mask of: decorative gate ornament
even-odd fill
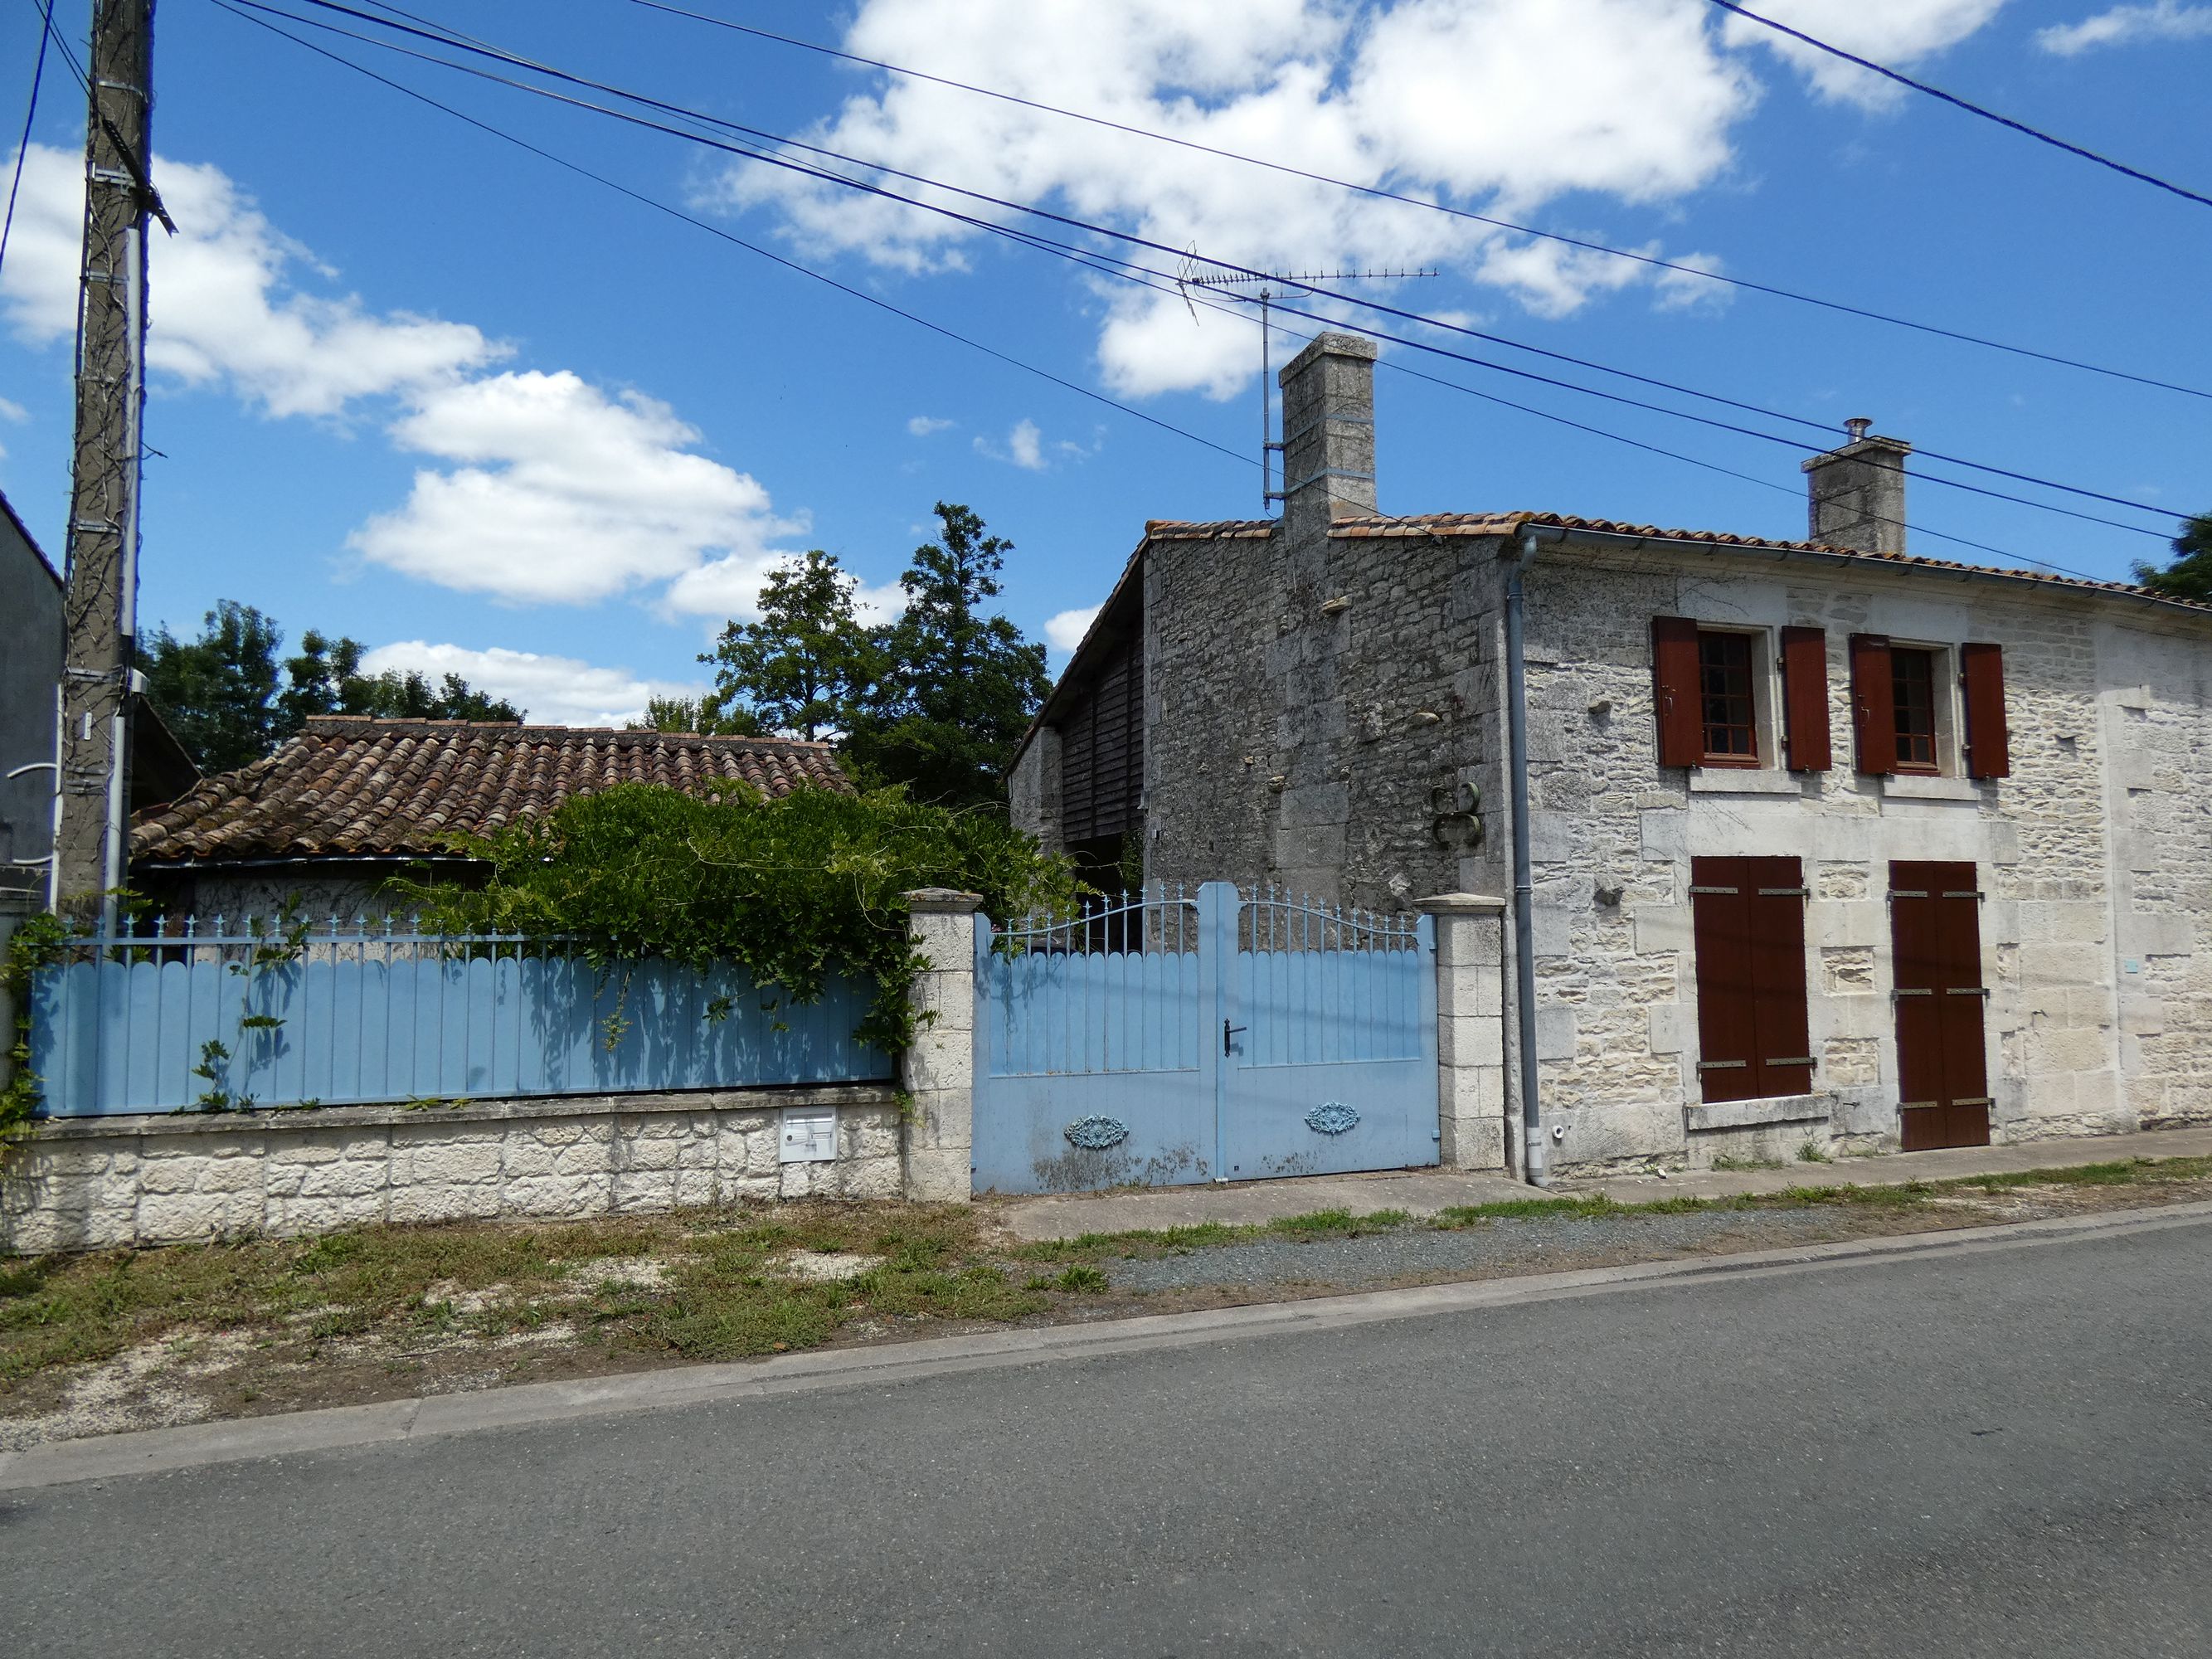
[[[1130,1133],[1127,1126],[1117,1119],[1104,1115],[1090,1115],[1069,1123],[1063,1132],[1066,1139],[1079,1149],[1106,1151],[1125,1140]]]
[[[1360,1115],[1357,1110],[1341,1102],[1328,1102],[1317,1106],[1305,1115],[1304,1121],[1315,1131],[1324,1135],[1335,1136],[1349,1131],[1360,1121]]]

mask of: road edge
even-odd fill
[[[939,1376],[1483,1310],[1723,1279],[1747,1279],[1925,1257],[2063,1243],[2212,1222],[2212,1200],[2180,1205],[1591,1269],[1524,1275],[957,1336],[576,1380],[565,1380],[54,1442],[0,1455],[0,1492],[21,1491],[272,1457],[718,1401],[768,1398],[834,1388],[917,1382]]]

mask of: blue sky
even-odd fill
[[[1012,541],[1006,608],[1026,630],[1067,638],[1152,519],[1255,514],[1257,331],[921,215],[739,167],[727,156],[336,40],[332,46],[646,193],[1237,453],[1226,457],[919,329],[456,123],[197,0],[161,0],[155,143],[180,239],[157,249],[141,614],[188,632],[218,597],[364,640],[387,662],[461,671],[554,720],[617,718],[657,689],[702,684],[695,655],[779,551],[829,547],[872,588],[888,589],[941,499],[968,502]],[[1801,55],[1698,0],[1414,0],[1366,8],[1313,0],[868,0],[855,9],[692,0],[696,9],[1577,234],[2209,389],[2212,212]],[[1826,422],[1859,414],[1921,446],[2188,512],[2212,507],[2212,404],[1556,251],[1456,222],[846,66],[614,0],[423,0],[440,21],[535,57],[738,121],[1251,264],[1430,264],[1445,274],[1376,291],[1409,308]],[[1391,513],[1526,507],[1750,533],[1803,534],[1799,453],[1394,349],[1400,362],[1767,480],[1763,489],[1383,371],[1377,380],[1381,502]],[[1774,15],[2185,185],[2212,191],[2202,92],[2212,64],[2212,6],[2168,0],[1769,0]],[[52,61],[0,289],[0,486],[57,560],[65,508],[79,94]],[[2159,540],[1917,483],[1913,519],[2029,560],[2116,578]],[[34,12],[0,11],[0,121],[20,122],[35,46]],[[1917,551],[1987,558],[1927,538]],[[84,0],[58,9],[81,38]]]

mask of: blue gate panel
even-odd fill
[[[1078,917],[978,927],[974,1185],[1006,1193],[1079,1190],[1124,1184],[1163,1185],[1434,1164],[1438,1158],[1433,924],[1427,919],[1377,917],[1271,893],[1245,896],[1226,884],[1206,884],[1193,898],[1161,890],[1106,903]]]

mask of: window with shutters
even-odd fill
[[[1778,693],[1776,659],[1771,633],[1766,629],[1705,626],[1689,618],[1661,617],[1652,618],[1655,704],[1660,763],[1668,766],[1751,769],[1773,766],[1784,745],[1777,741]],[[1800,770],[1826,766],[1825,710],[1820,743],[1803,746],[1810,758]]]
[[[1701,1097],[1707,1103],[1811,1093],[1814,1070],[1810,1049],[1802,864],[1795,857],[1698,857],[1691,863],[1694,969],[1700,1048],[1698,1071]]]

